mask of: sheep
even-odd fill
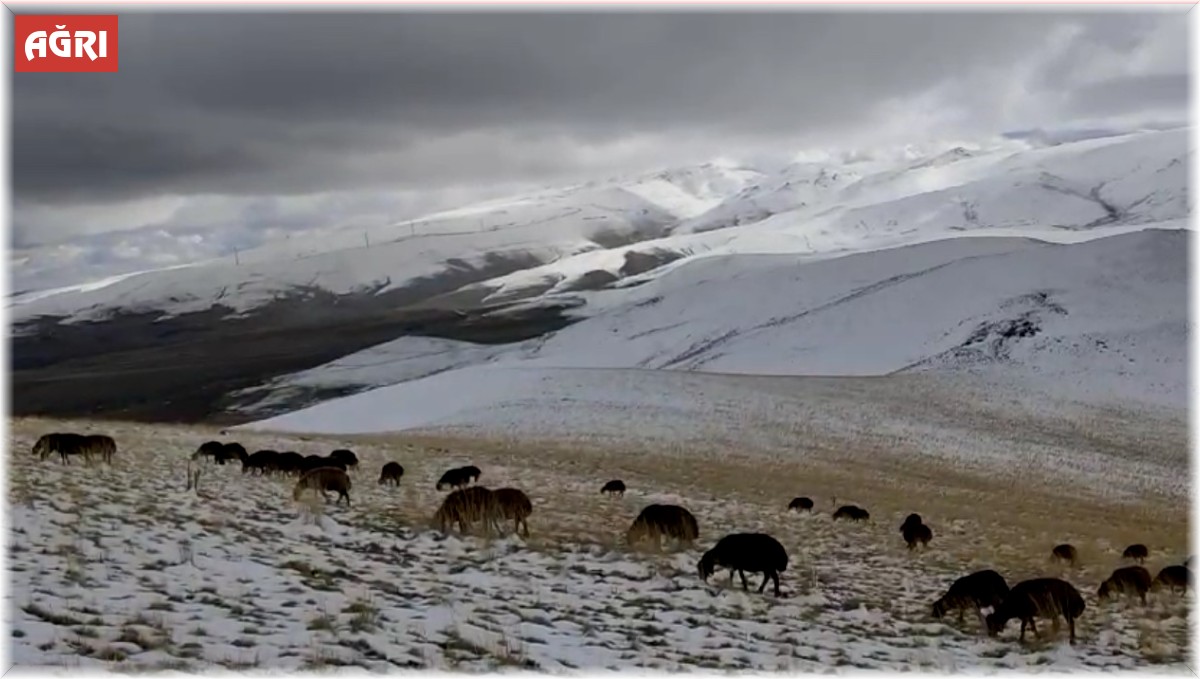
[[[468,488],[459,489],[449,493],[433,517],[433,521],[444,534],[452,523],[459,523],[459,532],[466,533],[473,523],[482,522],[486,533],[490,534],[494,530],[499,530],[499,521],[502,513],[494,492],[484,486],[475,486]]]
[[[683,507],[672,505],[653,504],[644,508],[627,531],[626,538],[630,545],[644,538],[653,538],[660,547],[663,535],[676,539],[679,543],[690,544],[699,537],[698,525],[694,516]]]
[[[461,472],[473,482],[477,482],[481,474],[481,470],[477,467],[472,465],[468,465],[460,468]]]
[[[213,461],[218,461],[223,465],[223,445],[220,441],[210,440],[200,445],[196,451],[192,454],[191,459],[195,460],[206,457]]]
[[[244,462],[248,456],[246,449],[238,442],[228,443],[223,445],[220,455],[218,459],[218,463],[223,465],[228,461],[238,460]]]
[[[931,529],[926,525],[922,523],[905,525],[901,529],[905,541],[909,550],[914,550],[918,542],[924,547],[927,547],[933,536]]]
[[[1143,544],[1138,543],[1128,546],[1124,551],[1121,557],[1141,563],[1148,557],[1148,548]]]
[[[285,451],[280,453],[276,459],[276,467],[279,472],[287,474],[298,474],[303,473],[304,457],[294,451]]]
[[[1064,543],[1056,546],[1052,549],[1051,558],[1054,561],[1064,561],[1073,566],[1076,564],[1078,557],[1077,549],[1072,545]]]
[[[796,497],[788,504],[788,511],[796,510],[797,511],[809,511],[811,512],[814,507],[814,501],[807,497]]]
[[[932,604],[932,618],[941,620],[950,610],[957,610],[959,623],[963,623],[963,611],[968,608],[974,608],[982,626],[986,629],[987,624],[981,609],[998,607],[1009,594],[1009,588],[1004,578],[995,570],[989,569],[975,572],[959,578],[951,585],[946,594]]]
[[[243,462],[243,474],[250,472],[256,472],[260,475],[264,475],[277,468],[279,455],[277,451],[267,449],[265,450],[260,450],[248,456]]]
[[[357,467],[359,463],[357,456],[351,451],[347,449],[338,449],[333,451],[332,451],[328,457],[341,462],[348,468],[346,469]]]
[[[529,534],[527,518],[532,512],[533,507],[529,497],[521,490],[514,488],[500,488],[493,492],[503,518],[514,520],[514,532],[523,527],[522,535],[527,538]]]
[[[1150,574],[1143,566],[1131,566],[1114,570],[1108,579],[1102,582],[1097,591],[1097,598],[1103,600],[1120,593],[1139,596],[1143,604],[1146,603],[1146,592],[1150,589],[1152,582]]]
[[[699,577],[706,583],[717,567],[729,568],[730,574],[730,586],[732,586],[735,571],[741,578],[744,590],[749,591],[745,572],[764,573],[764,578],[757,592],[763,593],[768,581],[773,581],[775,597],[780,597],[779,574],[788,568],[788,555],[780,542],[771,536],[763,533],[738,533],[727,535],[719,540],[713,548],[704,553],[698,564]]]
[[[623,481],[614,479],[607,482],[601,489],[601,494],[613,494],[623,496],[625,492],[626,487]]]
[[[1169,587],[1173,593],[1178,588],[1181,593],[1185,593],[1190,583],[1190,573],[1189,569],[1181,565],[1172,565],[1163,568],[1155,578],[1152,584],[1152,589],[1156,590],[1165,587]]]
[[[919,514],[913,513],[906,517],[905,521],[901,525],[899,530],[902,534],[907,527],[922,525],[923,523],[922,517]]]
[[[856,521],[860,521],[869,520],[870,516],[868,511],[853,505],[846,505],[839,508],[833,515],[833,520],[837,520],[840,518]]]
[[[68,455],[83,455],[87,460],[89,447],[84,444],[85,438],[79,434],[69,433],[51,433],[41,436],[33,447],[33,454],[38,456],[40,460],[45,460],[50,454],[59,453],[63,465],[69,464]]]
[[[1022,621],[1019,641],[1023,643],[1027,625],[1040,638],[1034,622],[1034,617],[1048,617],[1056,621],[1058,616],[1062,616],[1069,625],[1071,645],[1076,644],[1075,622],[1082,614],[1086,607],[1082,597],[1076,588],[1066,581],[1056,578],[1038,578],[1020,582],[1010,590],[1004,600],[986,619],[989,635],[996,636],[1003,630],[1009,620],[1017,618]]]
[[[349,507],[351,503],[348,492],[351,488],[351,480],[344,470],[333,467],[320,467],[309,471],[301,476],[296,485],[293,492],[293,498],[298,501],[304,489],[312,489],[321,493],[328,503],[327,491],[332,490],[337,491],[339,495],[336,503],[340,503],[343,497]]]
[[[96,434],[83,437],[83,444],[85,458],[89,458],[93,455],[97,456],[104,462],[111,465],[113,457],[117,451],[117,447],[114,439],[110,436]]]
[[[462,488],[470,484],[470,473],[464,468],[454,468],[445,472],[438,481],[436,485],[436,490],[441,490],[445,487],[454,488]]]
[[[404,474],[404,469],[399,463],[393,462],[387,462],[382,468],[378,484],[382,485],[388,483],[399,486],[401,478]]]

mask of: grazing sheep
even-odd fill
[[[603,494],[614,494],[622,496],[625,494],[626,487],[622,480],[611,480],[602,487],[600,492]]]
[[[40,460],[45,460],[50,454],[59,453],[63,465],[69,464],[68,457],[72,455],[83,455],[87,460],[89,448],[85,444],[85,439],[82,435],[71,433],[52,433],[41,436],[33,447],[33,454],[38,456]]]
[[[919,542],[923,547],[927,547],[933,536],[931,529],[926,525],[922,523],[905,525],[901,530],[905,541],[909,550],[913,550]]]
[[[338,449],[333,451],[332,451],[328,457],[343,463],[348,469],[358,467],[359,461],[355,453],[347,449]]]
[[[745,575],[746,571],[765,574],[758,592],[763,592],[768,581],[774,581],[774,595],[780,597],[779,574],[787,568],[788,558],[786,551],[780,542],[771,536],[763,533],[738,533],[727,535],[720,539],[713,548],[704,553],[698,564],[699,575],[705,583],[719,566],[730,570],[730,586],[732,586],[734,573],[740,575],[744,590],[748,591],[748,583]]]
[[[919,514],[913,513],[906,517],[905,521],[901,525],[899,530],[903,533],[906,527],[922,525],[923,523],[922,517]]]
[[[1129,559],[1142,564],[1148,556],[1148,548],[1143,544],[1138,543],[1128,546],[1123,553],[1123,558]]]
[[[238,442],[223,444],[218,463],[223,465],[227,462],[238,460],[244,463],[248,456],[246,449]]]
[[[276,451],[267,449],[258,451],[248,456],[243,462],[243,474],[250,472],[254,472],[260,475],[264,475],[278,468],[278,459],[280,454]]]
[[[464,468],[454,468],[445,472],[438,481],[436,485],[436,490],[442,490],[446,487],[453,488],[461,488],[470,484],[470,473]]]
[[[1063,543],[1054,547],[1051,554],[1051,559],[1055,561],[1064,561],[1073,566],[1076,564],[1078,557],[1077,549],[1072,545]]]
[[[103,462],[111,465],[113,457],[117,451],[117,447],[114,439],[111,436],[95,434],[97,435],[88,435],[83,438],[84,454],[86,459],[92,457],[93,455],[99,457]]]
[[[514,520],[514,533],[523,527],[522,535],[527,538],[529,534],[527,520],[528,516],[532,513],[533,508],[530,498],[522,491],[515,488],[501,488],[494,491],[494,495],[500,510],[503,519]]]
[[[1044,617],[1054,619],[1061,615],[1069,625],[1071,645],[1076,643],[1075,622],[1085,610],[1085,603],[1077,589],[1068,582],[1055,578],[1038,578],[1020,582],[1011,589],[1007,597],[986,619],[989,635],[996,636],[1003,630],[1009,620],[1017,617],[1022,623],[1019,641],[1023,642],[1027,625],[1040,638],[1034,622],[1034,617]]]
[[[854,505],[846,505],[839,508],[833,515],[833,521],[842,518],[854,521],[862,521],[869,520],[870,516],[868,511]]]
[[[400,483],[401,478],[404,474],[404,469],[399,463],[393,462],[387,462],[382,468],[380,477],[378,483],[381,485],[387,483],[398,486]]]
[[[468,465],[460,468],[461,472],[473,482],[477,482],[481,474],[481,470],[477,467],[472,465]]]
[[[479,522],[483,524],[485,533],[490,534],[494,530],[499,532],[499,521],[503,515],[494,491],[482,486],[474,486],[453,491],[449,493],[433,517],[435,523],[443,533],[447,532],[448,527],[454,523],[458,523],[460,533],[466,533],[473,524]]]
[[[814,501],[807,497],[796,497],[789,503],[788,508],[789,511],[795,510],[798,511],[809,511],[811,512],[814,507]]]
[[[297,452],[293,451],[285,451],[280,453],[276,460],[276,464],[279,472],[286,474],[299,474],[303,473],[304,457]]]
[[[1150,574],[1143,566],[1131,566],[1114,570],[1108,579],[1102,582],[1098,589],[1097,594],[1098,599],[1105,600],[1111,595],[1122,594],[1139,596],[1143,604],[1146,603],[1146,592],[1150,589],[1152,582]]]
[[[195,460],[206,457],[213,461],[217,461],[223,458],[223,445],[218,441],[207,441],[199,446],[190,459]],[[219,463],[223,464],[223,460]]]
[[[653,504],[644,508],[628,530],[626,535],[627,541],[631,545],[644,538],[652,538],[660,548],[663,535],[670,537],[684,544],[690,544],[699,537],[697,520],[689,511],[682,507],[674,505]]]
[[[348,492],[351,487],[351,480],[344,470],[333,467],[321,467],[309,471],[301,476],[294,489],[293,498],[298,501],[303,491],[307,489],[312,489],[321,493],[328,503],[329,498],[326,492],[332,490],[338,492],[337,504],[344,498],[349,507],[351,503]]]
[[[932,616],[936,619],[942,619],[950,610],[957,610],[959,624],[963,622],[964,609],[973,608],[985,630],[988,626],[981,609],[998,607],[1009,594],[1009,588],[1004,578],[995,570],[988,569],[975,572],[957,579],[950,587],[947,593],[932,604]]]
[[[1178,589],[1181,593],[1185,593],[1190,583],[1190,573],[1189,569],[1181,565],[1172,565],[1163,568],[1155,578],[1152,584],[1152,589],[1156,590],[1165,587],[1169,587],[1173,593]]]

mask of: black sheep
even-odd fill
[[[378,483],[381,485],[387,483],[398,486],[404,473],[404,469],[398,462],[387,462],[382,468],[380,477]]]
[[[614,494],[622,496],[625,494],[626,487],[622,480],[611,480],[602,487],[600,492],[603,494]]]
[[[1181,565],[1172,565],[1163,568],[1155,578],[1152,584],[1152,589],[1158,589],[1162,587],[1169,587],[1173,592],[1177,589],[1184,594],[1191,581],[1189,569]]]
[[[909,551],[914,549],[919,542],[922,546],[927,546],[932,539],[933,535],[931,529],[926,525],[922,523],[905,525],[901,530]]]
[[[1143,544],[1134,544],[1127,547],[1124,551],[1122,557],[1128,559],[1142,563],[1148,556],[1148,548]]]
[[[800,511],[811,511],[814,506],[814,501],[807,497],[796,497],[789,503],[788,508],[789,511],[793,510]]]
[[[985,629],[987,625],[982,612],[984,608],[995,608],[1001,604],[1010,591],[1004,578],[995,570],[988,569],[975,572],[957,579],[950,587],[947,593],[932,604],[932,616],[936,619],[942,619],[950,610],[957,610],[960,624],[963,620],[963,611],[968,608],[974,609]]]
[[[1152,580],[1149,572],[1143,566],[1131,566],[1114,570],[1108,579],[1101,583],[1097,592],[1097,598],[1103,600],[1120,593],[1139,596],[1143,604],[1146,603],[1146,594],[1151,588]]]
[[[1077,549],[1072,545],[1064,543],[1054,547],[1052,551],[1051,558],[1056,561],[1064,561],[1074,566],[1078,557]]]
[[[762,594],[768,581],[773,581],[775,596],[780,596],[779,575],[788,566],[788,556],[783,546],[772,536],[762,533],[739,533],[728,535],[719,540],[715,546],[704,554],[698,564],[699,575],[705,583],[718,566],[730,569],[730,585],[732,585],[734,573],[740,575],[744,590],[748,590],[748,583],[745,575],[746,571],[765,574],[758,592]]]
[[[1068,582],[1055,578],[1038,578],[1020,582],[1011,589],[1008,595],[995,611],[986,618],[989,634],[994,637],[1003,630],[1009,620],[1016,618],[1022,621],[1019,641],[1023,642],[1027,625],[1039,637],[1033,618],[1062,616],[1069,625],[1071,645],[1076,643],[1075,622],[1085,610],[1085,603],[1077,589]]]
[[[856,521],[861,521],[868,520],[870,516],[868,511],[859,507],[852,505],[846,505],[839,508],[833,515],[833,520],[837,520],[840,518]]]
[[[338,449],[333,451],[332,451],[328,457],[341,462],[345,465],[347,469],[355,467],[360,463],[355,453],[347,449]]]

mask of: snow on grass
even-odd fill
[[[430,668],[450,670],[542,669],[723,669],[821,671],[829,667],[885,669],[1184,669],[1191,596],[1153,595],[1149,605],[1095,602],[1094,587],[1117,564],[1120,546],[1133,538],[1151,545],[1151,569],[1177,562],[1187,544],[1184,516],[1149,502],[1138,516],[1071,497],[1059,499],[1034,487],[1011,503],[993,504],[1006,488],[958,485],[952,469],[937,482],[948,492],[930,496],[929,482],[902,470],[826,466],[798,459],[772,462],[767,475],[760,456],[704,451],[697,457],[581,446],[390,437],[350,440],[239,433],[245,446],[316,453],[347,445],[359,453],[350,507],[291,501],[291,480],[243,475],[237,467],[205,466],[198,494],[183,491],[183,460],[214,431],[181,427],[18,420],[11,429],[8,565],[13,609],[10,640],[13,663],[121,670],[205,669]],[[929,604],[958,576],[985,566],[999,569],[1012,582],[1042,574],[1064,575],[1081,589],[1089,606],[1079,624],[1080,645],[1068,647],[1062,634],[1019,646],[1014,623],[997,640],[984,637],[969,614],[965,623],[929,619]],[[469,461],[481,466],[485,485],[522,487],[534,501],[530,538],[441,535],[427,525],[442,495],[432,487],[444,468]],[[694,572],[699,555],[723,533],[764,530],[780,538],[791,556],[780,599],[730,586],[724,570],[703,584]],[[682,502],[700,519],[701,539],[694,547],[657,552],[625,546],[621,534],[640,508],[652,502]],[[122,446],[113,468],[37,461],[27,450],[43,431],[90,429],[111,432]],[[936,533],[929,551],[907,552],[894,528],[911,508],[919,510]],[[1068,573],[1048,564],[1048,547],[1065,538],[1080,547],[1084,564]],[[871,507],[872,523],[831,522],[830,509],[843,499]],[[401,460],[407,472],[399,489],[375,485],[375,472],[385,460]],[[819,502],[814,515],[788,514],[783,508],[794,493],[808,493]],[[601,496],[597,488],[615,474],[631,487],[624,499]],[[1057,507],[1055,526],[1042,519],[1051,503]]]

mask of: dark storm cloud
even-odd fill
[[[612,144],[632,134],[684,139],[696,135],[744,139],[804,136],[870,121],[882,105],[937,86],[948,78],[1020,60],[1041,48],[1064,23],[1085,25],[1119,50],[1136,50],[1161,21],[1182,21],[1182,16],[1122,17],[1133,29],[1122,33],[1114,16],[1023,14],[792,13],[784,14],[292,14],[121,15],[120,74],[14,74],[14,182],[18,201],[119,200],[158,194],[231,193],[294,194],[349,188],[429,186],[447,182],[482,182],[519,174],[538,179],[581,168],[578,146]],[[1187,96],[1160,86],[1145,86],[1156,99]],[[1056,80],[1069,78],[1075,63],[1061,55]],[[1102,88],[1079,92],[1078,106],[1092,106]]]

